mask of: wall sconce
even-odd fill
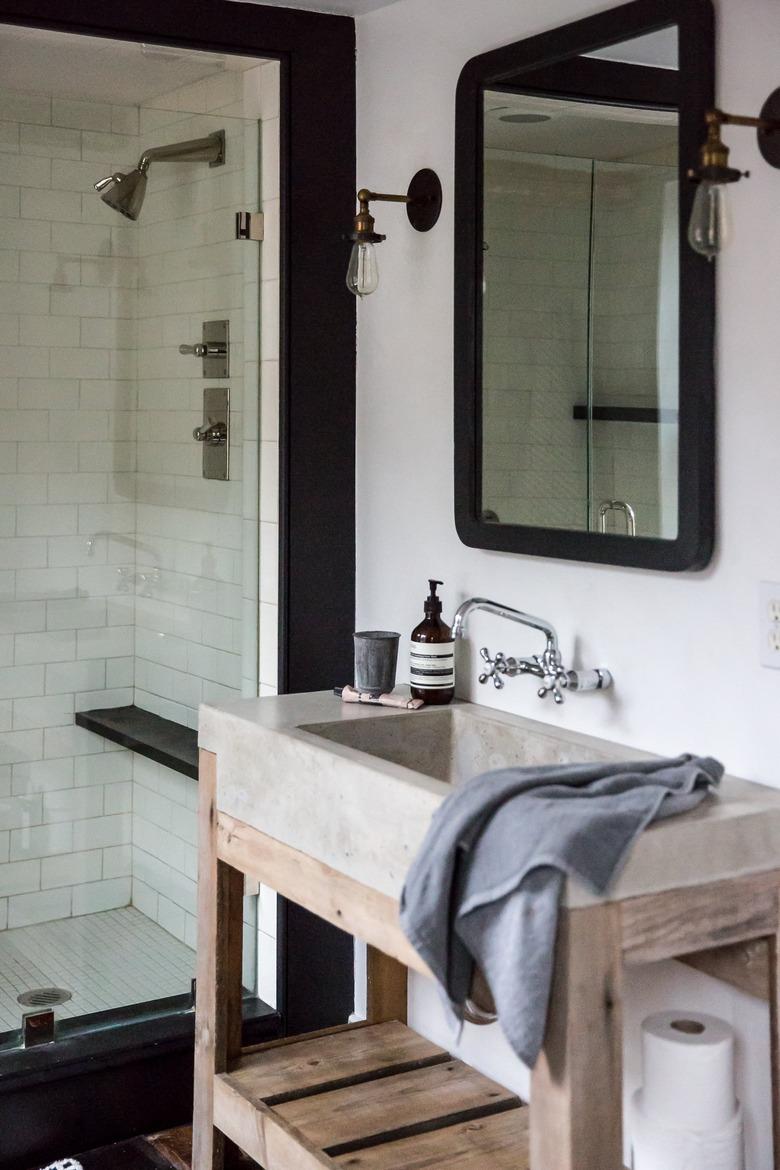
[[[435,172],[426,168],[417,172],[411,180],[406,195],[381,194],[362,189],[357,194],[359,209],[354,221],[353,231],[348,238],[354,241],[346,278],[347,287],[355,295],[362,298],[374,292],[378,286],[379,276],[375,246],[386,239],[385,235],[377,234],[374,229],[375,221],[369,210],[369,203],[375,200],[405,203],[409,221],[416,231],[427,232],[436,224],[440,214],[442,203],[442,190],[440,180]]]
[[[767,99],[758,118],[732,115],[718,109],[709,110],[706,115],[707,138],[700,151],[700,165],[698,171],[690,170],[687,176],[698,184],[688,228],[688,241],[692,249],[711,260],[729,243],[730,223],[726,185],[748,176],[750,172],[741,172],[728,165],[729,149],[721,140],[721,126],[726,125],[748,126],[756,129],[759,148],[764,159],[773,167],[780,168],[780,89],[776,89]]]

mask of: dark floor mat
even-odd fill
[[[173,1163],[166,1159],[144,1138],[138,1138],[130,1141],[116,1144],[74,1156],[85,1170],[171,1170]]]

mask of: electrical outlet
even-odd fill
[[[780,584],[768,582],[762,582],[760,590],[760,617],[761,661],[763,666],[780,670]]]

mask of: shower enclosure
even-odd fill
[[[191,1011],[197,878],[195,732],[199,702],[275,691],[278,557],[276,398],[278,375],[279,68],[274,62],[0,25],[0,420],[0,1075],[23,1049],[163,1013]],[[276,950],[273,894],[253,889],[245,901],[244,982],[248,997],[276,1006]],[[236,212],[256,213],[265,210],[266,242],[236,239]]]

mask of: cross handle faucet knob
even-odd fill
[[[484,646],[480,651],[480,656],[486,664],[486,668],[479,676],[479,683],[486,684],[491,678],[496,689],[502,689],[504,685],[504,681],[501,675],[506,666],[505,656],[500,651],[492,658],[489,649]]]
[[[565,701],[563,690],[568,687],[568,677],[566,671],[560,668],[553,674],[545,675],[543,685],[538,689],[537,693],[538,697],[544,699],[548,694],[552,694],[555,704],[560,706]]]

